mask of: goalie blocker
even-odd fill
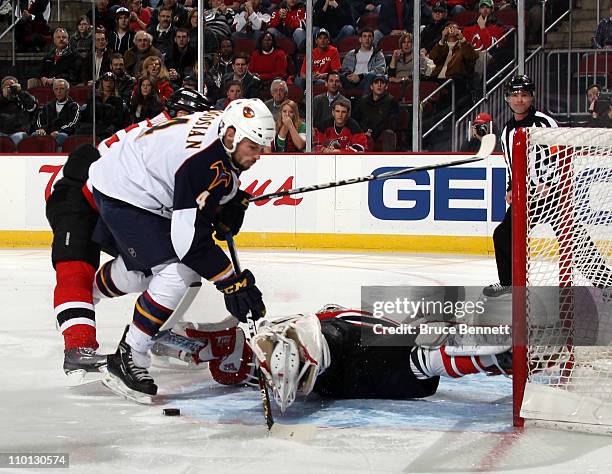
[[[294,402],[298,394],[307,395],[313,391],[319,395],[339,399],[358,398],[406,399],[427,397],[436,393],[440,377],[456,378],[481,372],[494,375],[507,373],[512,363],[509,348],[497,346],[477,347],[446,346],[422,347],[414,345],[381,347],[383,346],[362,346],[362,330],[372,317],[370,313],[348,309],[335,305],[327,305],[315,314],[297,315],[261,321],[258,333],[251,342],[253,350],[247,344],[242,329],[232,325],[232,318],[215,325],[190,324],[182,330],[187,337],[174,334],[157,342],[153,349],[154,354],[177,358],[196,364],[208,361],[213,379],[222,384],[256,384],[254,356],[262,369],[277,404],[283,412]],[[193,345],[194,339],[201,342]]]

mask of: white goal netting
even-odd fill
[[[521,417],[574,423],[612,425],[612,130],[577,128],[532,128],[527,131],[526,228],[526,263],[527,381],[521,411]]]

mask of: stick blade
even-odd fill
[[[308,441],[314,438],[318,428],[314,425],[308,424],[288,425],[275,423],[269,431],[269,435],[273,438],[300,441]]]
[[[488,134],[482,137],[481,144],[480,148],[478,152],[475,156],[479,158],[486,158],[494,152],[496,144],[496,138],[495,134]]]

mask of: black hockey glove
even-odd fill
[[[226,234],[230,233],[233,235],[237,235],[243,223],[245,213],[248,207],[249,203],[250,194],[239,189],[236,194],[232,199],[222,206],[221,210],[217,214],[214,219],[213,225],[216,232],[214,237],[218,240],[226,240]]]
[[[217,289],[223,293],[227,310],[241,322],[247,322],[247,315],[251,311],[251,318],[255,321],[265,316],[266,309],[262,299],[262,294],[259,289],[255,286],[255,279],[252,273],[246,268],[239,274],[225,280],[215,283]]]

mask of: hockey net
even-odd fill
[[[560,425],[590,427],[597,425],[612,428],[612,250],[612,130],[580,128],[531,128],[517,131],[513,147],[513,320],[515,425],[521,426],[524,420],[546,420]]]

